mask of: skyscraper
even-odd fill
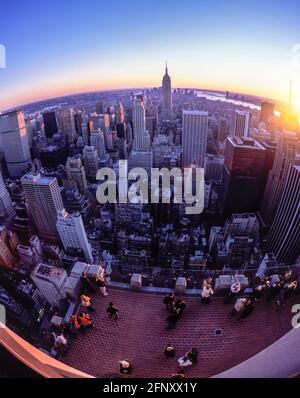
[[[39,173],[27,173],[22,179],[22,184],[26,197],[29,211],[31,214],[40,237],[45,240],[54,241],[58,241],[58,234],[56,226],[57,216],[57,211],[64,209],[59,186],[56,178],[43,176]]]
[[[119,139],[124,139],[122,140],[126,139],[126,124],[124,123],[119,123],[116,125],[117,137]]]
[[[83,136],[82,126],[83,124],[83,118],[82,113],[76,113],[75,115],[74,113],[75,130],[77,135],[79,136]]]
[[[96,113],[99,115],[104,113],[104,106],[103,102],[97,102],[95,107],[96,109]]]
[[[227,137],[229,133],[229,130],[230,124],[228,119],[224,117],[220,117],[218,121],[218,142],[224,142],[224,141]]]
[[[46,138],[50,138],[51,139],[55,133],[56,134],[58,132],[58,128],[57,124],[56,115],[54,111],[50,111],[52,112],[44,112],[43,115],[44,130]]]
[[[293,264],[300,254],[300,172],[300,166],[296,166],[290,165],[284,185],[283,193],[276,214],[274,221],[271,227],[270,233],[267,242],[267,247],[275,254],[278,261],[289,264]]]
[[[274,116],[275,107],[273,103],[267,102],[262,102],[261,104],[261,108],[260,121],[266,123],[269,121],[269,118]]]
[[[128,160],[128,169],[130,170],[134,168],[142,168],[146,170],[149,175],[151,175],[151,169],[153,166],[153,154],[151,149],[147,150],[135,150],[133,149],[130,154]]]
[[[244,111],[236,110],[234,120],[233,132],[233,136],[235,136],[243,138],[247,138],[249,134],[250,120],[250,116],[249,112]]]
[[[284,186],[286,180],[290,165],[300,165],[300,156],[297,152],[297,147],[299,143],[298,139],[295,133],[285,131],[281,136],[275,155],[273,167],[269,174],[260,210],[260,214],[265,224],[270,226],[273,221],[281,199]]]
[[[0,133],[1,137],[0,144],[0,148],[4,153],[10,177],[15,178],[20,178],[24,173],[31,161],[31,157],[26,129],[24,113],[21,111],[15,111],[6,113],[0,115]]]
[[[257,210],[260,202],[263,191],[265,156],[266,149],[258,142],[250,138],[246,139],[237,137],[228,137],[226,141],[225,150],[225,157],[222,181],[222,194],[221,207],[223,214],[229,215],[233,213],[253,212]]]
[[[162,81],[162,119],[165,120],[171,120],[172,118],[172,96],[171,79],[168,73],[168,67],[166,64],[166,67],[165,74]]]
[[[92,179],[96,179],[96,177],[99,167],[98,153],[94,146],[85,146],[83,150],[83,159],[87,176]]]
[[[153,163],[152,151],[150,147],[150,137],[148,132],[146,129],[146,119],[144,101],[144,97],[142,94],[134,96],[133,105],[133,131],[134,135],[133,144],[133,149],[129,156],[129,170],[136,167],[140,167],[146,169],[148,173],[149,173]]]
[[[9,247],[9,241],[8,232],[5,226],[0,226],[0,267],[8,268],[12,268],[15,263],[15,259],[11,252],[10,248]]]
[[[133,119],[134,141],[134,150],[145,150],[149,149],[150,145],[150,138],[148,133],[146,130],[146,120],[144,102],[143,95],[136,95],[134,99],[133,106]]]
[[[100,129],[98,130],[94,130],[92,134],[90,136],[90,140],[91,146],[95,146],[94,147],[97,151],[99,157],[102,159],[106,156],[105,139],[104,134]]]
[[[207,155],[206,159],[205,170],[205,180],[215,182],[221,182],[224,164],[224,156],[218,155]]]
[[[3,224],[7,225],[11,224],[16,214],[14,209],[12,203],[10,196],[5,186],[2,175],[1,170],[0,172],[0,224]]]
[[[150,136],[151,140],[153,140],[154,134],[154,132],[157,128],[157,116],[147,116],[146,119],[146,128]]]
[[[122,103],[120,102],[119,101],[116,107],[116,124],[124,123],[125,119],[124,109]]]
[[[76,130],[75,126],[74,111],[71,107],[66,109],[62,109],[60,112],[60,118],[62,130],[62,133],[65,139],[68,143],[73,143],[74,141]]]
[[[83,194],[86,193],[87,189],[87,182],[85,170],[80,156],[77,156],[73,158],[68,158],[67,162],[66,163],[66,173],[68,178],[73,180],[76,181],[79,192]]]
[[[182,167],[190,167],[191,164],[194,163],[198,165],[198,167],[204,168],[205,164],[206,152],[207,145],[208,123],[208,113],[201,111],[183,111],[183,116],[182,145]]]
[[[90,143],[90,132],[89,123],[87,123],[83,122],[82,125],[82,136],[84,145],[89,145]]]
[[[58,231],[65,250],[69,248],[82,249],[87,261],[91,264],[93,263],[93,259],[91,246],[88,241],[84,225],[80,213],[69,214],[64,210],[58,211],[57,226]]]

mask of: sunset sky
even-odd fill
[[[288,101],[289,81],[293,79],[294,91],[294,106],[300,111],[300,55],[297,45],[300,41],[300,0],[230,1],[172,0],[72,0],[50,0],[43,2],[36,0],[12,0],[0,2],[0,43],[6,47],[6,69],[0,69],[0,110],[41,99],[79,92],[118,88],[151,87],[160,85],[166,58],[174,87],[207,88],[243,92],[284,101]]]

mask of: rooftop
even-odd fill
[[[183,115],[187,115],[204,116],[208,116],[208,112],[204,111],[194,110],[183,110]]]
[[[189,377],[210,377],[232,367],[253,356],[276,341],[290,330],[292,315],[289,306],[283,308],[263,302],[257,304],[254,313],[242,323],[230,314],[232,306],[223,304],[222,299],[216,298],[207,306],[201,305],[199,297],[186,297],[187,309],[183,317],[179,322],[175,330],[168,331],[166,319],[168,315],[162,303],[163,296],[155,294],[137,293],[109,288],[109,297],[104,297],[97,295],[93,296],[93,306],[97,311],[93,316],[95,323],[95,328],[81,335],[71,342],[72,346],[71,350],[63,360],[66,364],[97,377],[119,377],[118,360],[129,359],[134,365],[133,377],[170,377],[178,368],[175,361],[193,347],[197,347],[199,351],[199,363],[187,370]],[[111,300],[120,309],[120,319],[116,322],[106,317],[106,308]],[[164,347],[171,342],[176,348],[176,358],[167,360],[164,355]],[[215,329],[221,329],[221,335],[215,336]]]
[[[235,137],[227,137],[227,138],[234,147],[238,147],[243,148],[257,150],[265,151],[265,148],[257,141],[253,139],[248,137],[247,139],[242,138],[234,136]]]

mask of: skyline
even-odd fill
[[[250,3],[192,0],[172,2],[168,0],[117,0],[112,3],[101,0],[51,1],[41,5],[37,0],[12,1],[0,8],[0,357],[6,349],[13,360],[0,361],[0,377],[90,378],[118,380],[110,384],[114,390],[126,379],[166,380],[166,383],[147,383],[167,390],[174,378],[201,379],[235,377],[297,378],[300,374],[300,349],[295,355],[295,335],[300,319],[300,176],[300,48],[298,18],[300,8],[295,0]],[[277,365],[278,352],[285,360]],[[293,112],[299,103],[299,115]]]
[[[162,5],[157,1],[145,1],[141,4],[135,0],[127,4],[116,0],[114,9],[102,1],[89,0],[86,7],[82,1],[76,1],[70,10],[67,4],[59,4],[57,0],[47,3],[41,11],[36,0],[19,5],[16,0],[2,6],[0,21],[0,43],[6,47],[6,69],[0,69],[0,110],[18,106],[31,102],[83,92],[160,86],[164,63],[167,58],[173,87],[180,88],[195,88],[238,92],[288,102],[289,82],[293,79],[293,106],[300,111],[300,90],[299,67],[294,65],[292,48],[300,42],[300,29],[297,25],[297,14],[300,8],[296,1],[290,0],[283,5],[280,1],[268,1],[261,5],[256,1],[251,4],[252,9],[245,11],[245,7],[236,1],[231,1],[225,5],[218,1],[213,4],[191,0],[186,5],[181,1],[175,9],[169,0]]]

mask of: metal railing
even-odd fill
[[[235,269],[227,267],[218,270],[210,269],[177,269],[154,267],[140,267],[136,265],[123,267],[120,261],[114,261],[112,264],[112,269],[111,280],[114,282],[130,283],[130,279],[133,273],[141,273],[143,281],[143,286],[164,287],[171,288],[175,287],[175,284],[178,277],[185,277],[187,280],[187,289],[201,288],[203,279],[210,277],[214,280],[221,275],[229,275],[233,276],[238,275],[245,275],[248,279],[250,283],[255,280],[259,267],[244,267],[239,269]],[[265,277],[277,274],[283,275],[291,269],[294,273],[300,273],[300,265],[296,266],[278,265],[278,266],[266,268]]]

